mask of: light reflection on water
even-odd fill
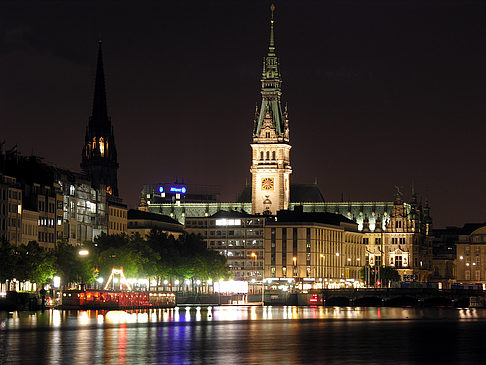
[[[364,358],[370,364],[395,363],[422,363],[428,361],[447,363],[472,363],[481,362],[482,335],[486,329],[486,309],[420,308],[306,307],[243,307],[223,306],[219,307],[184,307],[139,311],[66,311],[52,310],[34,313],[22,312],[0,312],[0,363],[68,363],[77,364],[110,363],[128,364],[143,363],[269,363],[362,363]]]

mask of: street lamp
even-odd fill
[[[79,250],[78,253],[81,256],[85,256],[89,255],[89,251],[85,249],[81,249],[83,250]]]

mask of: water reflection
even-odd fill
[[[321,362],[359,363],[366,358],[368,363],[384,363],[394,358],[394,363],[426,362],[430,357],[436,362],[446,363],[476,361],[476,353],[480,354],[482,334],[486,328],[486,309],[416,308],[303,307],[243,307],[205,307],[201,306],[139,311],[63,311],[53,310],[35,313],[19,312],[0,312],[0,363],[67,363],[80,364],[103,363],[191,363],[195,362],[244,363],[284,363]],[[441,342],[440,348],[433,345]]]

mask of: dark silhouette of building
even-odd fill
[[[118,196],[117,172],[119,165],[117,161],[117,154],[113,129],[111,122],[111,118],[108,116],[104,75],[102,51],[102,42],[99,41],[95,87],[92,113],[86,131],[85,143],[83,149],[81,167],[91,180],[93,187],[98,188],[102,185],[104,185],[108,194]]]

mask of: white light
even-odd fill
[[[178,286],[180,282],[179,280],[175,280],[174,284],[175,282],[175,286],[176,284]]]
[[[460,260],[463,260],[463,256],[460,256]]]
[[[337,254],[335,255],[339,257],[341,255],[339,253],[335,253]]]
[[[81,250],[77,253],[81,256],[85,256],[89,254],[89,251],[84,249],[82,250]]]
[[[55,288],[59,288],[60,286],[60,280],[61,280],[59,276],[54,276],[53,279],[53,285]]]
[[[168,284],[168,280],[164,280],[164,285],[167,285]]]
[[[248,293],[248,282],[244,281],[235,281],[232,280],[228,281],[223,281],[215,282],[214,285],[214,291],[217,293],[244,293],[244,294]]]
[[[207,282],[208,285],[212,285],[213,281],[210,279],[208,279]]]
[[[185,280],[185,284],[188,285],[190,284],[190,280]]]
[[[251,278],[251,282],[254,283],[257,281],[253,278],[252,280]]]
[[[102,277],[99,277],[97,280],[98,283],[102,284],[104,280]]]
[[[201,283],[200,279],[199,281],[198,279],[196,282],[197,285],[200,285]]]
[[[113,281],[115,284],[118,283],[119,279],[118,281],[118,278],[114,278]]]

